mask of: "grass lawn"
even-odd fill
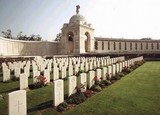
[[[75,108],[75,109],[68,112],[65,114],[74,115],[83,115],[107,115],[105,114],[111,115],[109,114],[114,115],[114,114],[119,115],[129,114],[134,115],[160,115],[160,62],[148,62],[138,68],[133,72],[129,74],[116,83],[105,89],[101,92],[89,99],[84,103],[81,104]]]
[[[85,115],[97,115],[116,114],[121,115],[119,114],[125,115],[123,114],[142,115],[142,114],[147,115],[149,114],[152,115],[160,114],[160,62],[156,61],[157,62],[148,62],[141,66],[131,73],[124,77],[120,80],[110,86],[99,93],[95,95],[90,98],[85,102],[79,105],[74,109],[69,111],[64,114],[73,115],[78,115],[76,114]],[[27,104],[28,114],[37,115],[41,114],[48,115],[55,115],[59,114],[58,112],[51,108],[52,102],[52,86],[53,85],[42,88],[41,88],[27,92]],[[19,84],[19,82],[4,83],[0,82],[0,95],[3,95],[5,99],[4,100],[0,100],[0,115],[6,115],[7,111],[7,93],[13,90],[18,88]],[[66,93],[67,84],[65,80],[65,95]]]

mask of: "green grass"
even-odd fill
[[[127,114],[136,115],[156,115],[160,114],[160,84],[159,86],[160,80],[160,62],[148,62],[143,65],[131,73],[124,77],[120,80],[110,86],[99,93],[98,93],[90,98],[85,102],[79,105],[74,109],[69,111],[64,114],[73,115],[77,114],[84,115],[103,115],[105,114],[112,115],[116,114],[121,115]],[[34,90],[27,92],[27,104],[28,114],[31,115],[57,115],[60,114],[51,107],[52,103],[52,92],[53,88],[51,84],[50,86],[45,87]],[[18,88],[19,84],[18,80],[17,82],[4,83],[0,82],[0,94],[4,96],[5,100],[0,100],[0,115],[6,115],[8,106],[7,103],[8,102],[7,97],[7,93]],[[67,81],[65,81],[65,94],[67,94]],[[31,78],[30,81],[31,83]]]
[[[75,109],[68,112],[65,114],[74,115],[102,115],[106,114],[111,115],[129,115],[156,115],[160,114],[160,62],[147,62],[139,68],[134,71],[123,78],[119,81],[109,87],[105,89],[101,92],[89,99],[84,103],[78,105]]]

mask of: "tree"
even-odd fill
[[[39,34],[37,35],[36,36],[37,41],[41,41],[42,39],[42,38]]]
[[[16,39],[20,40],[33,41],[41,41],[42,39],[42,38],[39,34],[37,35],[34,34],[30,35],[30,37],[26,35],[23,35],[22,32],[20,32],[17,34],[17,38]],[[11,32],[11,30],[9,29],[6,31],[2,31],[3,35],[3,37],[11,39],[13,39]]]
[[[7,38],[12,39],[11,29],[7,29],[6,33],[5,31],[2,31],[2,32],[4,36],[3,37]]]
[[[23,40],[24,39],[24,35],[23,37],[22,32],[19,32],[17,36],[18,41],[19,40]]]
[[[62,34],[60,33],[58,34],[57,35],[55,41],[60,41],[62,37]]]
[[[141,38],[141,40],[151,40],[153,39],[149,37],[147,38]]]

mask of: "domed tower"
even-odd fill
[[[76,7],[76,14],[71,17],[69,21],[69,23],[65,23],[63,26],[62,31],[62,36],[60,41],[61,47],[62,48],[61,51],[62,54],[75,54],[86,53],[93,52],[94,50],[94,30],[91,26],[91,24],[88,24],[84,16],[80,15],[79,12],[80,7],[78,4]]]

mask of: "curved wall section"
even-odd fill
[[[39,41],[28,41],[16,40],[8,39],[1,37],[0,38],[0,56],[38,56],[51,55],[58,54],[58,49],[59,43],[57,42]]]

